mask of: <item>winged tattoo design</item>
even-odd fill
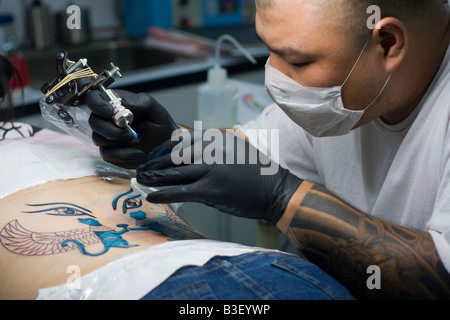
[[[28,204],[27,206],[36,209],[32,211],[21,211],[25,214],[45,214],[50,216],[67,217],[77,217],[79,223],[86,227],[80,229],[52,232],[38,232],[29,230],[22,226],[18,220],[8,222],[0,232],[0,244],[9,251],[15,254],[26,256],[45,256],[61,254],[77,250],[83,255],[95,257],[105,254],[112,248],[126,249],[140,246],[136,244],[131,245],[121,236],[129,232],[155,231],[165,236],[170,240],[179,240],[205,238],[201,235],[191,231],[180,223],[176,223],[169,219],[163,214],[155,216],[151,219],[147,218],[147,213],[139,210],[130,213],[130,217],[135,220],[136,228],[131,228],[126,224],[117,224],[117,230],[101,224],[89,209],[70,203],[57,202],[42,204]],[[124,198],[121,209],[123,214],[127,214],[129,210],[135,210],[142,206],[142,200],[139,199],[140,195],[132,195],[133,189],[116,197],[111,205],[115,211],[120,210],[119,199]],[[103,245],[99,252],[93,253],[88,251],[87,248],[97,244]]]
[[[21,225],[17,220],[13,220],[6,225],[0,232],[0,241],[7,250],[13,253],[28,256],[42,256],[53,255],[67,252],[79,249],[78,248],[75,242],[68,242],[65,247],[61,244],[65,241],[76,240],[82,243],[86,246],[93,245],[102,241],[98,236],[97,236],[92,228],[86,229],[88,228],[57,232],[35,232],[28,230]],[[102,226],[103,231],[111,230],[110,228]]]

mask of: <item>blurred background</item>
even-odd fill
[[[64,37],[59,39],[65,42],[64,33],[58,20],[63,18],[65,26],[66,9],[71,5],[78,5],[82,11],[83,27],[84,32],[90,32],[94,40],[118,37],[125,32],[128,36],[144,38],[150,26],[158,26],[164,28],[193,28],[217,26],[233,26],[253,23],[255,9],[253,0],[169,0],[165,1],[157,0],[75,0],[71,1],[57,0],[1,0],[0,5],[0,13],[4,17],[9,15],[13,20],[11,24],[18,42],[25,45],[32,45],[34,40],[38,40],[35,44],[39,47],[44,47],[54,45],[59,33]],[[42,41],[32,37],[37,31],[48,33],[41,36],[46,39]],[[42,12],[41,18],[47,18],[41,21],[36,14],[37,10]],[[32,30],[27,30],[27,25],[30,25]]]
[[[112,62],[120,67],[124,76],[113,84],[112,88],[151,93],[170,112],[176,121],[192,128],[195,120],[203,120],[198,111],[199,87],[207,83],[207,73],[215,63],[214,50],[218,38],[224,34],[229,34],[239,41],[256,60],[256,64],[250,63],[236,47],[228,43],[221,45],[220,64],[229,71],[229,80],[238,90],[237,109],[233,123],[244,123],[256,118],[271,101],[264,89],[264,67],[269,53],[266,48],[256,37],[254,25],[255,5],[254,0],[73,0],[0,0],[0,51],[11,58],[21,75],[22,83],[12,80],[11,85],[14,89],[14,99],[20,120],[42,128],[57,129],[43,119],[40,113],[39,101],[44,97],[40,89],[44,83],[53,81],[57,75],[55,68],[56,55],[63,50],[67,51],[71,60],[86,58],[94,71],[100,74]],[[285,238],[273,227],[260,222],[230,217],[203,205],[188,203],[181,207],[190,223],[206,234],[217,239],[289,251],[293,251]],[[212,112],[211,117],[222,118]]]

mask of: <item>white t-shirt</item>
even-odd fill
[[[245,132],[249,129],[279,129],[279,145],[271,148],[272,152],[278,150],[281,164],[303,179],[326,186],[329,190],[359,209],[376,217],[412,228],[426,230],[431,234],[443,263],[450,273],[450,47],[441,66],[426,94],[413,114],[403,122],[394,126],[385,125],[381,120],[376,120],[341,137],[314,138],[293,122],[275,105],[269,106],[258,119],[238,128]],[[250,143],[267,148],[267,141],[258,141],[256,135],[249,135]]]

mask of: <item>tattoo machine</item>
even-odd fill
[[[74,109],[85,103],[86,94],[91,90],[98,89],[101,93],[102,98],[113,106],[114,110],[114,115],[111,120],[119,127],[127,129],[136,139],[138,135],[131,127],[134,117],[133,113],[122,105],[122,99],[112,89],[107,89],[115,80],[115,76],[122,77],[121,70],[112,63],[110,65],[111,69],[105,71],[99,75],[97,74],[89,67],[87,59],[81,59],[76,62],[69,60],[67,52],[63,51],[57,54],[56,61],[56,68],[58,75],[54,81],[45,83],[41,89],[45,96],[45,104],[53,107],[55,112],[64,123],[80,130],[77,118],[74,114]]]

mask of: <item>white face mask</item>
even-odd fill
[[[342,85],[330,88],[320,88],[304,87],[292,79],[270,65],[270,58],[266,65],[266,88],[269,94],[275,102],[288,116],[292,120],[312,135],[316,137],[337,136],[344,135],[350,132],[361,119],[364,113],[381,95],[390,80],[390,75],[378,96],[363,110],[349,110],[344,107],[342,97],[342,89],[355,69],[363,54],[367,46],[367,42],[361,53],[347,78]]]

